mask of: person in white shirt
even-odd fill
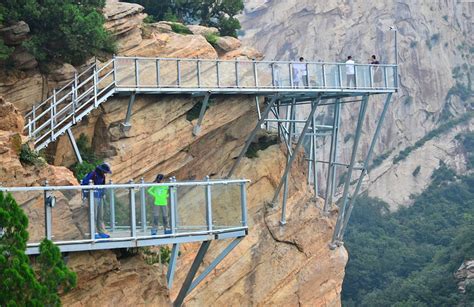
[[[354,63],[355,65],[354,59],[353,61],[352,56],[348,56],[346,63],[345,61],[346,67],[346,73],[347,83],[347,87],[350,87],[351,83],[353,83],[353,86],[356,87],[355,72],[355,68]]]
[[[293,81],[294,87],[299,87],[300,83],[303,83],[304,87],[307,87],[308,85],[307,73],[306,64],[304,63],[304,59],[305,58],[301,57],[299,59],[299,63],[297,63],[293,64]]]

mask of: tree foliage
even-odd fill
[[[431,185],[421,194],[415,198],[414,204],[410,207],[401,209],[395,213],[389,213],[387,203],[366,197],[359,198],[355,207],[346,238],[346,244],[350,255],[343,286],[342,298],[344,306],[453,306],[461,303],[465,298],[458,292],[454,273],[464,260],[474,259],[474,241],[472,237],[474,230],[474,174],[459,177],[442,162],[439,168],[433,173]]]
[[[221,35],[238,36],[236,31],[241,28],[240,23],[235,16],[242,12],[244,5],[242,0],[164,0],[160,1],[148,0],[134,0],[132,1],[145,7],[145,11],[157,20],[179,21],[192,24],[197,23],[207,26],[217,27]]]
[[[29,258],[25,253],[28,236],[27,228],[28,224],[28,219],[11,195],[0,192],[0,223],[2,231],[0,237],[0,306],[60,306],[59,291],[69,291],[76,283],[76,275],[64,265],[58,248],[49,240],[43,240],[40,246],[40,255],[38,259],[39,270],[36,274],[29,262]]]
[[[81,65],[90,55],[97,55],[102,51],[113,52],[114,46],[111,36],[103,27],[104,19],[100,10],[105,6],[105,0],[85,0],[81,1],[61,0],[3,0],[1,9],[5,24],[10,24],[22,20],[29,24],[31,38],[24,42],[24,46],[33,54],[38,61],[45,62],[58,60]],[[0,54],[6,54],[2,50],[2,45],[0,42]]]

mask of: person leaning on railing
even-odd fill
[[[106,231],[103,217],[105,197],[105,189],[94,189],[94,212],[96,220],[96,226],[97,232],[95,235],[95,239],[102,238],[109,238],[110,236]],[[102,163],[96,167],[94,171],[88,173],[81,181],[81,185],[89,185],[90,181],[92,181],[94,185],[105,185],[106,180],[105,176],[112,173],[109,163]],[[89,190],[83,190],[82,198],[84,202],[89,200]]]
[[[163,226],[165,234],[169,234],[172,232],[168,228],[167,213],[167,209],[169,193],[169,186],[151,186],[147,191],[153,198],[153,225],[151,231],[151,236],[157,235],[159,215],[161,214],[162,218]],[[155,179],[154,183],[160,183],[164,178],[164,174],[158,174]]]

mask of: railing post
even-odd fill
[[[202,87],[201,86],[201,61],[198,59],[196,63],[197,67],[197,80],[198,88]]]
[[[176,186],[172,185],[170,187],[170,211],[171,229],[171,233],[175,235],[176,229],[176,193],[175,195]],[[172,178],[170,180],[171,183],[174,183],[176,179]]]
[[[216,75],[217,87],[220,87],[220,73],[219,64],[219,60],[216,60]]]
[[[116,68],[116,56],[114,53],[112,63],[113,75],[112,73],[113,77],[113,82],[114,86],[117,86]]]
[[[131,231],[131,237],[133,237],[135,239],[137,237],[136,228],[136,217],[135,198],[135,192],[134,187],[130,187],[129,190],[129,195],[130,209],[131,217],[130,215],[131,221],[130,219]],[[132,185],[133,184],[133,180],[130,180],[129,183],[130,184]]]
[[[342,64],[336,64],[337,66],[337,73],[339,85],[339,88],[343,88],[342,78],[341,65]]]
[[[276,87],[275,80],[274,64],[276,63],[273,62],[270,64],[271,68],[272,83],[272,87],[274,88]]]
[[[213,228],[212,211],[212,202],[211,189],[211,185],[209,184],[210,180],[210,178],[209,176],[205,176],[207,177],[205,178],[208,183],[206,186],[205,197],[206,195],[206,214],[207,230],[210,232],[212,232]]]
[[[34,104],[32,110],[32,115],[33,119],[32,126],[33,124],[32,129],[33,138],[35,138],[36,124],[36,104]]]
[[[177,63],[177,86],[180,87],[181,83],[181,72],[180,65],[180,61],[178,58]]]
[[[256,88],[258,88],[258,78],[257,65],[255,60],[253,60],[253,69],[254,81],[255,81],[254,83]]]
[[[292,63],[287,64],[289,65],[289,75],[290,81],[289,79],[290,83],[290,88],[293,88],[293,74]]]
[[[323,85],[322,83],[323,88],[326,88],[326,75],[325,68],[325,64],[322,64],[322,77]]]
[[[145,233],[147,231],[146,212],[146,200],[145,187],[140,187],[140,191],[141,211],[141,223],[142,231]],[[145,183],[143,176],[140,181],[141,185]]]
[[[310,88],[310,79],[309,68],[308,63],[305,64],[306,74],[306,80],[307,86],[305,87]],[[304,80],[303,83],[304,85]]]
[[[31,117],[28,117],[28,135],[31,139],[32,133],[32,126]]]
[[[156,75],[157,83],[157,87],[160,87],[160,59],[157,59],[156,62]]]
[[[236,83],[235,81],[236,87],[240,87],[239,72],[239,62],[236,58],[235,61],[235,71]]]
[[[372,88],[373,88],[373,81],[374,83],[373,76],[373,70],[374,70],[376,66],[370,65],[368,71],[369,69],[369,87]]]
[[[51,103],[50,112],[51,130],[51,138],[53,141],[54,137],[54,124],[55,116],[56,100],[57,102],[56,95],[56,89],[54,89],[53,92],[53,99]]]
[[[388,87],[388,81],[387,70],[387,66],[384,66],[384,79],[385,89],[389,88]]]
[[[139,68],[138,59],[136,58],[134,59],[135,69],[135,83],[136,87],[139,87]]]
[[[248,226],[247,215],[247,201],[246,190],[246,186],[245,182],[242,182],[240,187],[241,197],[241,210],[242,216],[241,214],[242,220],[242,226],[244,227]]]
[[[49,240],[53,239],[52,238],[52,201],[51,203],[52,197],[53,197],[49,191],[45,190],[44,193],[44,200],[45,220],[45,230],[46,238]],[[46,180],[44,184],[45,187],[49,186],[48,185],[48,181]]]
[[[95,221],[95,210],[94,205],[95,207],[94,200],[94,189],[90,189],[88,192],[89,196],[89,216],[90,236],[91,240],[95,241],[95,228],[96,230]],[[92,180],[90,180],[89,183],[89,185],[93,185],[94,184]]]
[[[97,70],[94,66],[93,76],[94,84],[94,106],[96,107],[98,106],[97,91],[98,93],[97,86]]]
[[[111,232],[114,232],[115,230],[115,193],[113,188],[110,188],[109,191],[109,197],[110,215],[110,222]],[[110,180],[109,182],[109,186],[113,184],[112,180]]]

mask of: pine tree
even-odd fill
[[[0,306],[29,306],[60,305],[58,291],[68,291],[76,285],[76,275],[64,265],[58,248],[51,241],[44,239],[40,246],[40,254],[38,258],[39,268],[38,274],[36,275],[25,252],[28,239],[28,218],[11,195],[0,192],[0,245]]]

